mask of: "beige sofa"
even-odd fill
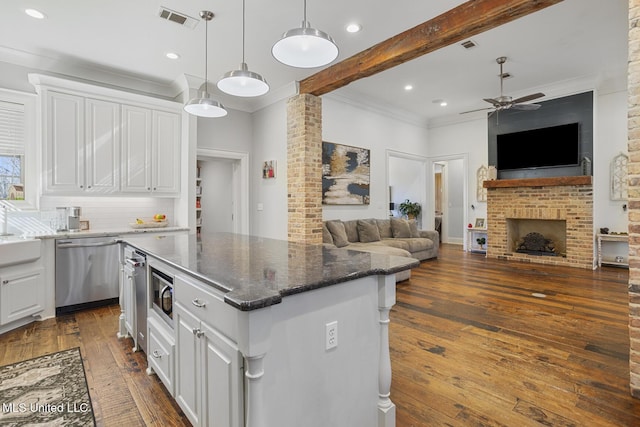
[[[418,230],[416,221],[397,218],[383,219],[375,219],[371,218],[345,221],[337,220],[331,220],[323,222],[323,244],[330,245],[348,249],[389,255],[413,257],[421,261],[437,257],[439,248],[439,236],[438,231]],[[407,280],[410,276],[410,270],[396,275],[396,281]]]

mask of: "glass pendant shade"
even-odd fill
[[[228,94],[241,97],[251,97],[263,95],[269,91],[269,86],[264,78],[259,74],[248,70],[247,64],[243,62],[240,66],[240,69],[227,72],[217,83],[217,88]]]
[[[199,117],[214,118],[223,117],[227,115],[227,111],[221,103],[212,98],[208,90],[209,83],[205,82],[199,88],[197,97],[192,99],[184,106],[184,110],[188,113]]]
[[[304,20],[300,28],[295,28],[284,33],[282,37],[272,48],[272,55],[280,62],[286,65],[299,68],[310,68],[319,67],[328,64],[337,58],[339,51],[337,46],[332,38],[326,33],[311,27],[308,21]]]

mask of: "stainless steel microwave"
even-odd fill
[[[149,280],[152,299],[152,309],[164,320],[173,328],[173,312],[174,292],[173,287],[174,277],[153,267],[150,267],[150,276]]]

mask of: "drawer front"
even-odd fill
[[[200,282],[188,276],[179,275],[175,277],[174,288],[174,298],[190,313],[194,315],[197,319],[214,327],[224,335],[228,337],[237,337],[237,309],[236,309],[224,302],[222,293],[206,284]]]
[[[175,344],[174,340],[169,337],[166,332],[163,332],[163,326],[159,325],[153,318],[148,318],[148,349],[147,360],[148,364],[156,373],[172,396],[174,396],[174,372]]]

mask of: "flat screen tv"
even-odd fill
[[[507,170],[541,168],[571,166],[577,166],[580,162],[580,135],[579,123],[561,125],[497,135],[497,170]]]

